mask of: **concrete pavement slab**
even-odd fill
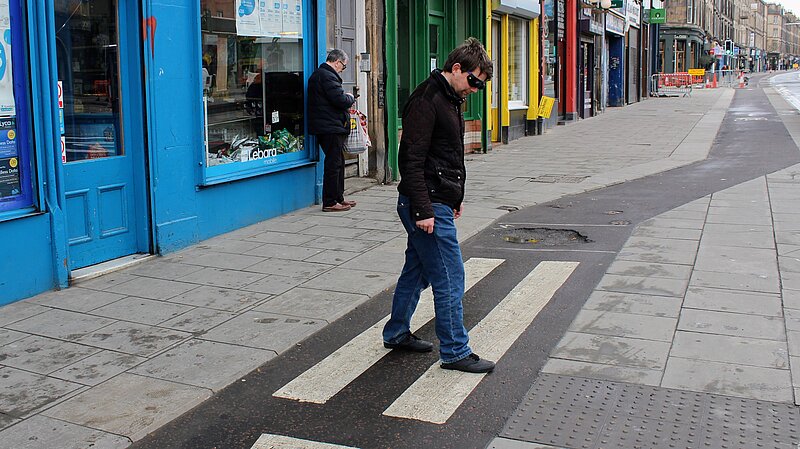
[[[786,309],[784,314],[786,323],[786,329],[789,331],[800,331],[800,310],[796,309]]]
[[[267,259],[263,261],[247,268],[247,271],[290,277],[307,280],[317,276],[333,268],[333,265],[329,265],[309,262],[280,259]]]
[[[326,323],[321,320],[310,318],[302,318],[255,311],[249,311],[212,329],[202,336],[203,340],[225,343],[260,349],[270,350],[277,353],[281,353],[322,328]]]
[[[370,271],[347,269],[337,267],[313,279],[302,284],[303,287],[347,293],[364,294],[371,297],[387,289],[395,283],[398,277],[392,274]]]
[[[598,364],[630,367],[653,370],[663,370],[668,356],[670,343],[666,341],[656,341],[633,338],[594,334],[575,331],[568,331],[551,353],[550,358],[581,361]]]
[[[752,275],[693,270],[692,277],[690,281],[689,287],[705,287],[758,292],[767,293],[780,293],[780,285],[778,276],[756,275]]]
[[[584,361],[550,358],[540,372],[555,374],[595,379],[600,379],[645,385],[659,386],[663,374],[662,369],[649,369],[588,362]]]
[[[678,325],[678,330],[724,335],[782,341],[786,342],[786,335],[783,324],[783,319],[779,317],[756,316],[752,315],[692,309],[683,309]]]
[[[736,225],[707,223],[703,230],[701,245],[713,246],[747,247],[769,249],[774,249],[776,245],[775,242],[774,232],[771,226]]]
[[[0,361],[3,365],[45,375],[71,364],[77,361],[100,351],[99,349],[39,336],[29,336],[0,348]]]
[[[702,229],[689,229],[668,227],[646,226],[637,226],[632,235],[634,237],[646,237],[662,239],[667,239],[690,240],[699,241],[702,235]]]
[[[678,297],[673,297],[635,294],[612,292],[596,290],[589,297],[583,307],[584,309],[632,314],[672,317],[677,318],[680,313],[681,306],[683,299]]]
[[[199,271],[177,279],[182,282],[194,284],[195,288],[199,285],[236,289],[244,287],[257,281],[264,278],[264,274],[252,272],[247,272],[236,270],[229,270],[214,268],[204,268]],[[179,297],[184,297],[180,294],[166,299],[172,301]]]
[[[781,369],[789,369],[789,356],[785,342],[779,341],[682,331],[677,331],[672,346],[669,356],[703,361],[703,360],[744,365],[758,366]]]
[[[159,327],[119,321],[86,334],[76,339],[78,343],[138,356],[147,357],[179,343],[189,338],[191,334]]]
[[[137,278],[108,287],[106,291],[144,298],[160,300],[171,298],[196,288],[196,285],[175,281],[151,278],[137,277]]]
[[[721,214],[717,213],[713,214],[709,213],[707,216],[706,221],[708,223],[744,225],[769,226],[772,224],[772,219],[769,214],[763,215],[757,214],[739,213]]]
[[[510,439],[497,437],[489,445],[486,449],[559,449],[558,447],[554,446],[545,445]]]
[[[622,249],[618,254],[617,259],[621,260],[638,261],[658,263],[667,263],[689,265],[693,265],[697,251],[698,242],[686,240],[663,239],[644,237],[630,237]]]
[[[331,237],[320,237],[304,244],[305,247],[322,250],[326,249],[331,250],[352,251],[363,252],[378,245],[376,241],[337,238]],[[395,229],[391,229],[391,231],[398,231]]]
[[[697,256],[694,269],[704,271],[714,271],[728,273],[735,273],[762,276],[774,276],[778,271],[774,250],[755,248],[706,245],[701,244]]]
[[[141,263],[125,270],[124,273],[139,276],[144,276],[169,280],[178,278],[193,273],[202,269],[202,267],[195,265],[190,265],[174,261],[167,260],[163,258],[156,259],[147,263]]]
[[[780,267],[780,271],[783,271],[796,273],[800,273],[800,257],[788,256],[778,256],[778,263]]]
[[[301,261],[313,256],[323,251],[325,248],[313,248],[302,246],[291,246],[279,244],[274,244],[268,243],[248,252],[247,254],[266,258],[281,259],[296,260]],[[304,243],[305,246],[310,242],[316,240],[316,238]]]
[[[19,332],[7,329],[0,328],[0,351],[2,351],[2,347],[11,343],[27,337],[30,335],[23,332]]]
[[[286,232],[266,231],[247,238],[247,242],[257,242],[263,244],[268,243],[272,244],[298,246],[316,238],[316,235],[310,235]],[[241,251],[241,253],[246,253],[262,245],[255,245],[250,248]],[[311,226],[308,230],[315,226]]]
[[[210,397],[211,390],[131,374],[123,373],[44,412],[45,416],[123,436],[135,441],[142,438],[149,432],[158,428]]]
[[[207,308],[230,312],[237,312],[250,307],[268,298],[269,295],[258,293],[218,287],[208,286],[199,286],[193,290],[169,299],[168,302],[196,307]]]
[[[677,322],[676,318],[626,314],[613,312],[605,312],[589,310],[582,310],[573,321],[569,328],[570,331],[583,333],[661,341],[667,342],[672,340]]]
[[[406,233],[402,234],[402,235],[387,241],[378,246],[373,249],[381,252],[388,252],[395,253],[404,254],[407,248],[407,244],[408,240]],[[463,241],[461,237],[459,235],[459,241]]]
[[[690,220],[704,220],[709,209],[704,204],[702,208],[692,209],[683,209],[677,208],[664,213],[658,215],[659,218],[674,219],[683,220],[681,219]]]
[[[341,251],[331,250],[325,250],[304,260],[310,262],[333,265],[340,265],[348,261],[361,254],[360,252]]]
[[[93,310],[92,314],[104,317],[144,324],[156,325],[166,320],[177,316],[189,311],[193,307],[185,305],[134,297],[127,297],[105,306]]]
[[[251,255],[236,254],[203,250],[196,250],[194,253],[184,259],[182,263],[206,267],[210,267],[224,269],[241,270],[265,260],[265,258]]]
[[[795,245],[777,244],[778,255],[783,256],[788,256],[795,257],[800,256],[800,245]]]
[[[21,420],[6,414],[0,413],[0,431],[12,425],[21,421]],[[0,438],[1,440],[4,433],[0,432]]]
[[[50,374],[53,377],[89,386],[97,385],[147,360],[146,358],[118,352],[114,351],[102,350],[102,351],[81,360]]]
[[[199,387],[204,387],[216,392],[275,357],[275,352],[271,351],[210,341],[192,339],[155,357],[131,369],[131,373]]]
[[[55,402],[72,392],[82,389],[82,385],[13,368],[0,366],[0,412],[15,418],[24,418],[39,409]]]
[[[32,298],[26,302],[30,304],[35,304],[78,312],[87,312],[102,306],[112,303],[125,297],[125,295],[88,289],[79,287],[66,288],[67,289],[50,292],[39,295]]]
[[[597,290],[613,291],[618,292],[638,294],[651,295],[670,296],[679,297],[683,296],[688,284],[688,279],[675,279],[624,275],[606,274],[602,279],[597,287]]]
[[[692,269],[690,266],[674,264],[663,264],[628,261],[620,260],[612,263],[606,271],[607,274],[612,274],[624,276],[632,276],[662,278],[686,280],[687,282],[690,278]]]
[[[112,272],[99,277],[85,280],[78,280],[72,285],[77,285],[84,288],[105,291],[111,287],[123,283],[139,278],[132,274],[125,273],[121,272]]]
[[[800,290],[800,273],[791,272],[785,271],[780,272],[781,284],[785,289],[789,289]]]
[[[693,309],[713,310],[717,311],[778,317],[782,316],[782,307],[780,295],[761,293],[699,287],[690,287],[686,294],[683,307]]]
[[[342,268],[381,272],[391,274],[395,276],[399,276],[405,260],[404,254],[395,252],[385,252],[377,250],[370,250],[347,262],[341,265]]]
[[[369,231],[363,229],[322,225],[316,225],[303,231],[304,234],[320,236],[341,238],[344,239],[355,238]],[[360,212],[360,216],[357,218],[364,218],[371,219],[373,218],[363,216],[367,214],[366,212]],[[387,215],[381,214],[382,219]]]
[[[711,393],[776,402],[793,403],[793,394],[789,370],[749,366],[734,364],[694,360],[675,357],[669,357],[661,387]]]
[[[242,288],[245,290],[271,295],[279,295],[299,285],[306,280],[302,278],[276,275],[269,275]]]
[[[203,241],[186,252],[182,252],[183,262],[192,259],[194,255],[199,255],[203,252],[207,253],[211,252],[218,253],[243,254],[250,250],[254,249],[266,242],[262,242],[255,237],[263,234],[258,234],[255,236],[245,238],[247,240],[218,237]]]
[[[22,301],[3,306],[0,315],[0,326],[5,326],[52,310],[51,308],[33,303],[29,301]]]
[[[213,309],[203,308],[194,308],[189,311],[157,324],[162,327],[166,327],[172,329],[191,333],[194,335],[199,335],[237,316],[236,314]]]
[[[790,356],[800,357],[800,331],[787,331],[788,348]]]
[[[74,312],[55,309],[51,309],[48,311],[5,326],[10,329],[27,333],[41,335],[53,338],[67,340],[76,340],[81,336],[92,332],[114,322],[116,320]]]
[[[656,217],[644,221],[639,224],[639,226],[648,227],[671,228],[688,229],[701,230],[705,221],[701,220],[673,219]]]
[[[782,296],[784,307],[794,309],[800,309],[800,290],[791,290],[783,289],[782,292]]]
[[[12,448],[39,449],[83,449],[87,448],[96,449],[122,449],[130,445],[131,441],[125,437],[54,419],[43,416],[37,415],[20,422],[0,433],[0,439],[5,447]]]
[[[368,295],[363,295],[297,287],[292,289],[285,293],[269,300],[254,308],[254,311],[318,319],[332,322],[365,301],[369,299]]]

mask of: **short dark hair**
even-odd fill
[[[443,68],[444,72],[451,72],[454,64],[459,63],[463,71],[472,71],[478,68],[487,76],[486,81],[492,79],[493,69],[493,64],[486,51],[482,43],[474,37],[470,37],[463,43],[457,47],[449,54],[446,62]]]
[[[347,54],[343,50],[339,49],[333,49],[328,53],[327,57],[326,62],[333,62],[340,61],[344,62],[349,59]]]

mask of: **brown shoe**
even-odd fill
[[[351,201],[345,200],[340,204],[346,205],[352,207],[350,208],[356,207],[357,203],[356,201]]]
[[[322,211],[325,212],[340,212],[347,211],[351,209],[351,206],[344,204],[336,203],[335,205],[331,206],[323,206]]]

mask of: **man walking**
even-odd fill
[[[474,354],[468,344],[469,338],[463,322],[464,267],[454,221],[462,215],[466,172],[464,162],[464,122],[461,106],[467,96],[484,88],[493,71],[493,66],[482,44],[476,38],[470,38],[450,53],[442,70],[434,70],[429,78],[417,87],[408,100],[402,115],[403,132],[399,150],[399,167],[401,178],[397,210],[408,236],[405,263],[394,293],[391,318],[383,330],[384,347],[415,352],[430,352],[434,345],[410,333],[410,322],[422,290],[431,285],[434,297],[436,334],[440,342],[441,368],[484,374],[494,369],[494,363]]]
[[[322,195],[322,210],[326,212],[346,211],[356,206],[356,201],[344,201],[344,144],[350,132],[348,111],[355,101],[354,96],[344,92],[340,75],[346,69],[349,58],[345,52],[338,49],[331,50],[326,59],[313,73],[308,82],[308,95],[309,133],[316,135],[325,156]]]

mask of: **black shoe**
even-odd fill
[[[458,361],[451,363],[442,363],[441,366],[444,369],[455,370],[472,373],[488,373],[494,370],[495,363],[487,360],[483,360],[477,355],[473,353],[467,357]]]
[[[404,339],[397,343],[390,343],[384,342],[384,346],[385,348],[402,350],[407,351],[424,353],[432,351],[433,347],[432,343],[421,339],[410,333],[409,332]]]

